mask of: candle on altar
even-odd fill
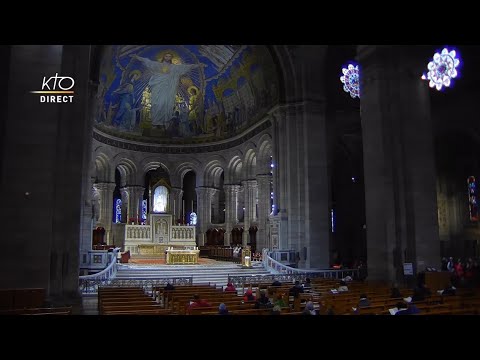
[[[183,201],[182,206],[182,224],[184,224],[185,220],[185,200],[181,200]]]

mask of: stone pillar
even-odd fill
[[[268,221],[268,217],[271,211],[270,201],[271,197],[270,190],[270,183],[272,180],[272,176],[269,174],[258,174],[256,178],[258,186],[258,221],[257,244],[257,251],[261,250],[264,248],[268,247],[266,238],[267,232],[266,232]]]
[[[224,245],[228,246],[231,245],[231,231],[238,221],[237,213],[238,199],[238,194],[240,186],[228,184],[224,185],[225,197],[225,229],[226,231],[224,235]]]
[[[81,234],[80,241],[80,252],[88,251],[92,249],[93,234],[94,216],[94,206],[93,191],[93,186],[95,179],[93,176],[88,179],[87,186],[90,191],[84,191],[85,197],[82,216]]]
[[[94,185],[100,196],[100,215],[98,223],[105,228],[105,242],[108,244],[112,244],[112,236],[111,232],[113,219],[113,193],[115,189],[115,183],[97,183]]]
[[[181,218],[183,192],[184,191],[180,188],[172,187],[171,191],[172,205],[172,215],[174,211],[173,219],[174,217],[174,223],[175,221]]]
[[[6,255],[0,265],[0,288],[46,288],[48,301],[53,305],[62,304],[79,305],[78,277],[82,211],[89,174],[89,153],[91,153],[92,129],[91,120],[88,116],[88,84],[91,46],[64,45],[15,45],[2,47],[0,51],[2,81],[0,85],[1,123],[0,140],[2,147],[0,154],[0,196],[2,200],[2,250]],[[48,79],[54,75],[72,77],[75,81],[72,103],[42,103],[39,95],[30,92],[41,90],[44,77]],[[80,308],[74,305],[74,312]]]
[[[129,198],[129,192],[127,188],[128,187],[124,187],[120,188],[120,189],[122,205],[121,222],[122,223],[126,223],[128,222],[128,218]]]
[[[132,218],[137,219],[141,219],[141,201],[143,200],[143,196],[145,189],[143,186],[137,185],[132,185],[134,186],[129,186],[125,188],[129,192],[128,201],[128,216],[127,221]]]
[[[213,217],[211,222],[215,224],[217,224],[220,222],[219,219],[219,213],[220,191],[219,189],[215,189],[212,196],[212,213]]]
[[[435,164],[433,142],[433,129],[430,116],[428,83],[419,78],[425,69],[427,56],[415,57],[414,53],[423,51],[421,46],[374,46],[360,45],[357,50],[362,70],[361,83],[361,110],[363,139],[366,215],[368,280],[403,280],[403,262],[413,262],[415,272],[422,271],[427,266],[439,267],[440,259],[440,250],[437,213]]]
[[[248,244],[249,240],[249,230],[250,226],[256,219],[256,202],[257,180],[248,180],[246,181],[241,181],[245,191],[244,196],[244,205],[245,209],[244,220],[244,230],[242,238],[242,246],[244,247]]]
[[[199,246],[203,246],[205,244],[205,240],[206,232],[211,224],[211,200],[213,195],[217,189],[206,187],[198,187],[196,189],[198,209],[197,220],[198,221],[197,225],[199,236]]]

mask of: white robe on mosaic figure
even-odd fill
[[[199,65],[200,64],[173,64],[169,62],[162,62],[149,60],[149,59],[136,56],[136,59],[142,62],[146,68],[150,70],[152,74],[149,80],[149,84],[151,92],[151,113],[152,125],[156,126],[161,125],[166,125],[172,119],[174,112],[175,100],[175,96],[177,92],[180,77]]]

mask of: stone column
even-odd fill
[[[205,244],[205,240],[206,232],[211,224],[211,202],[212,196],[217,190],[213,188],[205,187],[198,187],[196,189],[198,209],[197,220],[197,227],[199,235],[199,246],[203,246]]]
[[[0,265],[0,288],[46,288],[48,301],[53,305],[74,305],[74,313],[78,313],[80,300],[78,283],[79,269],[79,256],[83,203],[89,180],[89,155],[92,151],[92,122],[88,115],[89,90],[88,85],[91,46],[82,45],[7,45],[0,48],[0,71],[3,80],[0,85],[1,135],[0,169],[2,209],[2,250],[5,255]],[[41,90],[44,76],[47,80],[54,75],[72,77],[75,81],[73,102],[59,104],[42,103],[40,95],[30,92]]]
[[[122,223],[128,223],[128,218],[129,198],[129,193],[127,187],[124,187],[120,188],[120,189],[122,205],[121,222]]]
[[[137,219],[137,216],[140,220],[141,216],[141,202],[143,199],[143,195],[145,190],[144,186],[136,185],[125,187],[129,194],[128,199],[129,203],[128,204],[128,215],[127,222],[131,218]]]
[[[270,190],[270,183],[272,180],[272,176],[269,174],[258,174],[256,178],[258,186],[258,221],[257,244],[257,249],[261,251],[263,248],[268,247],[267,242],[266,236],[266,232],[268,221],[268,217],[271,211],[270,201],[271,197]]]
[[[242,246],[246,246],[248,244],[249,236],[249,230],[251,223],[255,221],[256,209],[256,196],[257,184],[256,180],[249,180],[245,181],[241,181],[244,188],[245,193],[244,194],[244,205],[245,209],[244,218],[244,230],[242,238]]]
[[[111,244],[112,238],[111,232],[113,219],[113,194],[115,187],[115,183],[97,183],[94,185],[100,196],[100,215],[98,223],[105,228],[105,241],[107,244]]]
[[[226,231],[224,235],[224,245],[228,246],[231,245],[231,232],[236,223],[238,222],[237,211],[238,194],[240,186],[228,184],[224,185],[225,197],[225,229]]]
[[[361,83],[361,110],[363,139],[366,215],[368,280],[403,280],[403,262],[413,262],[415,272],[422,271],[427,266],[439,267],[440,259],[440,250],[437,211],[434,150],[433,145],[433,129],[430,117],[428,83],[421,80],[420,76],[425,69],[428,55],[417,57],[412,52],[420,53],[424,50],[419,46],[374,46],[360,45],[357,50],[362,70]]]
[[[171,210],[172,208],[172,215],[174,210],[175,213],[173,214],[174,222],[179,219],[181,218],[183,192],[184,191],[180,188],[172,187],[171,191],[172,205]]]
[[[90,177],[88,183],[87,182],[89,191],[84,191],[85,196],[85,200],[83,208],[82,219],[81,235],[80,242],[80,252],[88,251],[92,249],[93,232],[94,218],[94,207],[93,190],[93,186],[95,179],[94,177]]]
[[[212,196],[212,213],[213,217],[212,219],[212,223],[217,224],[220,222],[219,219],[219,213],[220,191],[219,189],[215,189]]]

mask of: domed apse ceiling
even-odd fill
[[[271,107],[278,102],[278,81],[275,68],[269,51],[263,46],[217,45],[117,45],[105,47],[100,68],[100,81],[94,114],[96,128],[105,133],[128,140],[153,143],[200,143],[216,141],[228,138],[242,132],[262,118]]]

